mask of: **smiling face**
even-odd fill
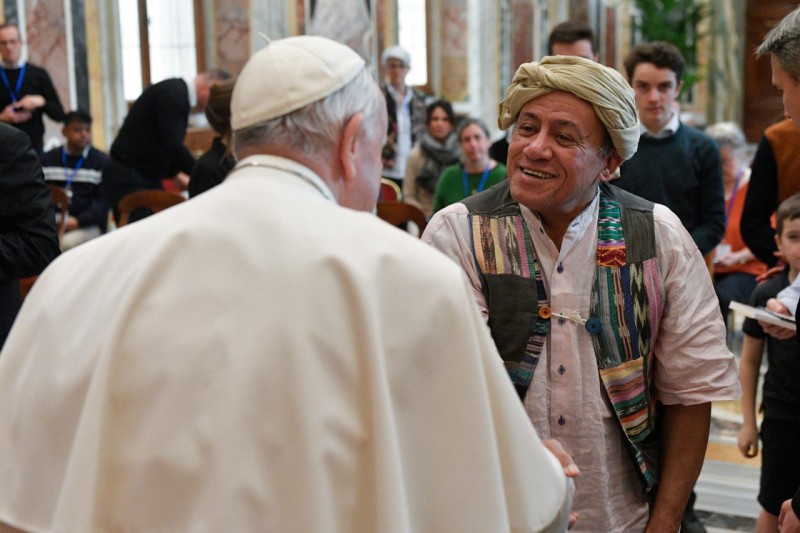
[[[793,120],[795,124],[800,125],[800,84],[790,77],[782,67],[774,55],[771,56],[772,76],[772,83],[782,94],[785,116]]]
[[[605,129],[591,105],[570,93],[558,91],[536,98],[526,103],[520,111],[509,147],[507,168],[512,197],[519,203],[539,213],[545,225],[566,227],[593,199],[600,179],[608,180],[621,161],[613,149],[609,155],[603,155],[601,148],[605,135]]]
[[[675,72],[668,68],[660,68],[652,63],[643,62],[636,65],[632,75],[631,84],[635,92],[635,99],[641,122],[651,132],[658,132],[668,123],[674,112],[674,104],[682,86],[682,82],[678,82]]]

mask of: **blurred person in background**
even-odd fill
[[[236,163],[231,151],[231,140],[230,107],[231,97],[235,83],[235,77],[225,80],[215,82],[211,87],[209,93],[209,99],[205,109],[205,114],[210,125],[217,134],[213,140],[211,148],[199,158],[192,171],[188,187],[189,196],[193,197],[221,183]]]
[[[756,284],[756,277],[766,271],[766,265],[758,260],[742,240],[740,229],[740,223],[749,184],[750,169],[742,160],[743,152],[746,147],[746,140],[740,128],[734,122],[723,122],[712,125],[704,132],[717,142],[722,160],[726,226],[724,236],[714,253],[714,286],[718,297],[723,318],[726,326],[730,301],[747,302]]]
[[[506,179],[506,166],[490,158],[489,151],[491,144],[488,127],[482,120],[475,118],[466,118],[460,122],[456,132],[461,152],[461,163],[446,168],[439,180],[433,202],[433,212],[438,211],[501,182]]]
[[[445,100],[438,100],[429,105],[426,110],[426,130],[412,149],[407,160],[406,175],[403,181],[403,200],[420,208],[429,219],[432,213],[433,197],[440,177],[445,168],[457,162],[460,152],[458,140],[454,130],[455,126],[455,117],[451,104]]]

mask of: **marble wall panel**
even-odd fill
[[[373,60],[372,45],[374,37],[368,0],[316,0],[310,18],[309,33],[326,37],[345,44],[349,46],[358,53],[371,65]]]
[[[468,29],[467,2],[463,0],[442,0],[441,5],[441,66],[442,75],[441,86],[442,96],[453,102],[462,102],[468,98]]]
[[[69,67],[67,53],[65,18],[64,4],[63,0],[37,0],[26,3],[26,38],[29,61],[42,67],[47,70],[59,94],[62,104],[66,108],[70,107],[69,88]]]
[[[531,0],[517,0],[512,2],[511,27],[511,33],[512,51],[511,55],[512,65],[512,73],[516,71],[520,64],[532,61],[534,58],[534,10]]]
[[[219,0],[214,3],[213,38],[213,44],[216,50],[216,57],[215,66],[226,70],[233,74],[239,73],[249,57],[251,52],[250,47],[251,32],[249,0]]]

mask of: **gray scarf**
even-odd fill
[[[425,160],[419,174],[416,178],[418,186],[432,193],[434,192],[440,176],[446,167],[458,162],[460,152],[457,137],[453,131],[442,141],[437,140],[426,131],[420,138],[420,147],[424,156]]]

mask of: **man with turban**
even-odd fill
[[[86,244],[61,257],[37,282],[0,360],[0,521],[24,531],[83,532],[429,532],[564,531],[572,499],[563,468],[537,437],[518,402],[460,269],[441,254],[374,216],[387,118],[381,94],[360,56],[346,46],[321,37],[301,36],[273,41],[249,59],[237,79],[230,106],[237,165],[222,184],[187,202]]]
[[[499,127],[514,127],[507,164],[509,180],[438,212],[422,237],[451,257],[464,268],[507,370],[535,428],[542,438],[559,440],[579,468],[573,509],[580,517],[573,531],[677,531],[684,506],[702,465],[709,429],[711,400],[736,398],[740,391],[734,359],[725,344],[725,329],[703,258],[676,216],[663,206],[630,195],[608,183],[621,162],[636,153],[639,131],[633,92],[618,72],[583,58],[559,56],[520,66],[500,106]]]

